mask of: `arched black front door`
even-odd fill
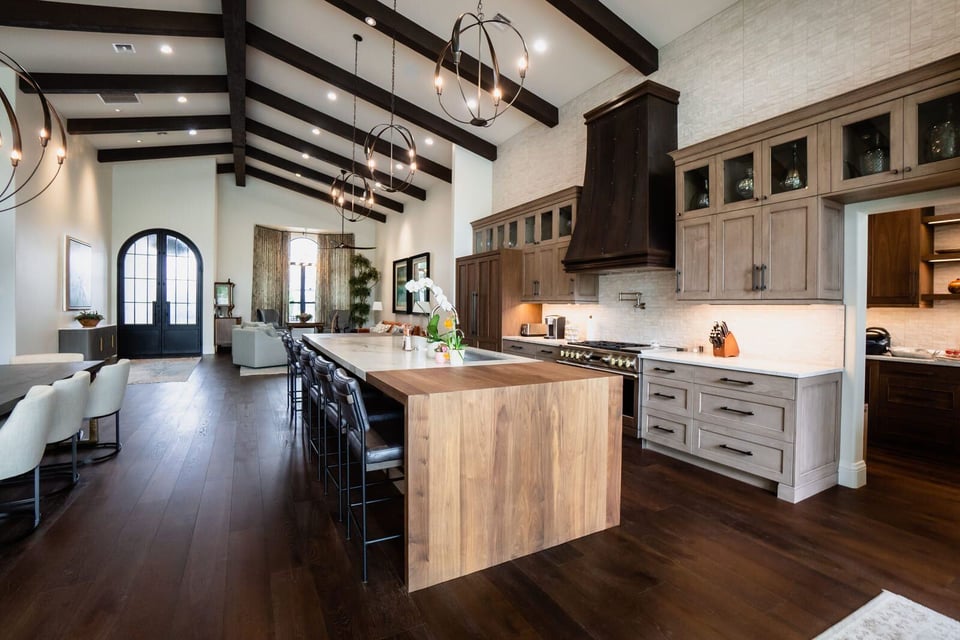
[[[187,238],[173,231],[162,229],[151,229],[140,233],[127,240],[121,248],[118,257],[118,329],[119,355],[125,357],[155,357],[171,355],[197,355],[201,354],[202,259],[195,245]]]

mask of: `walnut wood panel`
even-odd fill
[[[410,592],[569,541],[619,524],[621,445],[621,378],[548,363],[456,368],[446,372],[402,371],[370,373],[366,380],[406,404],[405,476],[406,480],[406,580]]]
[[[933,229],[923,223],[923,216],[932,213],[932,209],[918,209],[920,208],[872,215],[868,217],[867,307],[910,307],[931,306],[932,302],[922,300],[921,294],[932,292],[933,265],[922,262],[922,257],[933,251]]]

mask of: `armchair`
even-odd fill
[[[280,315],[278,311],[274,309],[256,309],[257,321],[270,324],[275,328],[280,328]]]
[[[287,354],[280,336],[272,326],[268,325],[261,326],[238,326],[233,329],[232,340],[232,358],[235,365],[257,368],[283,365],[287,364]]]

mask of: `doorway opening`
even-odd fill
[[[183,235],[164,229],[152,229],[138,233],[124,242],[118,254],[118,324],[119,356],[131,358],[200,355],[202,340],[202,258],[195,244]]]

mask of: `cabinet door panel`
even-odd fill
[[[714,278],[716,237],[716,216],[708,216],[699,218],[679,220],[677,224],[677,299],[700,300],[713,298],[715,294],[715,283]]]
[[[817,201],[815,197],[766,207],[763,210],[763,261],[761,267],[761,286],[763,299],[794,299],[815,298],[818,292],[815,284],[817,265]]]
[[[752,209],[717,215],[717,279],[717,297],[721,299],[755,299],[760,297],[759,282],[757,268],[760,264],[760,238],[761,226],[760,221],[761,211],[756,207]]]
[[[868,252],[867,307],[917,307],[921,305],[920,294],[932,290],[932,272],[929,265],[921,262],[923,253],[932,253],[932,234],[927,226],[923,224],[921,218],[923,209],[908,210],[871,215],[868,219]]]
[[[540,287],[540,266],[538,250],[535,246],[524,248],[522,256],[522,281],[521,300],[532,302],[538,301],[538,295]]]
[[[831,121],[831,156],[832,192],[881,184],[902,179],[903,175],[903,101],[899,99],[832,119]],[[882,149],[884,157],[882,169],[874,172],[866,154],[878,145]]]

